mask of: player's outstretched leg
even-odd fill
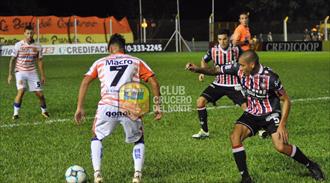
[[[40,101],[41,113],[43,117],[48,118],[49,118],[49,113],[47,112],[46,101],[44,96],[42,92],[40,91],[36,91],[35,93],[37,97],[38,97]]]
[[[17,92],[17,94],[15,98],[14,105],[13,103],[14,109],[14,113],[12,117],[13,120],[15,120],[19,118],[19,112],[21,105],[22,101],[25,91],[24,89],[19,89]]]
[[[308,158],[305,155],[299,148],[294,145],[284,143],[281,137],[280,139],[278,133],[273,133],[272,135],[272,139],[275,149],[279,152],[291,157],[292,158],[298,162],[302,164],[308,168],[313,178],[319,181],[323,181],[325,178],[323,173],[321,169],[318,164],[312,161]]]
[[[235,161],[239,171],[242,177],[241,183],[250,183],[253,181],[252,180],[249,174],[246,161],[246,155],[245,150],[242,143],[244,139],[248,137],[250,133],[250,130],[245,126],[241,124],[236,124],[232,133],[230,137],[232,145],[232,150]]]
[[[207,120],[207,114],[206,105],[208,101],[207,100],[207,99],[202,96],[200,96],[197,101],[197,110],[200,123],[201,127],[200,131],[196,134],[192,135],[192,137],[197,139],[201,139],[209,137],[208,127]]]
[[[134,168],[135,170],[134,175],[132,181],[132,183],[139,183],[141,182],[142,174],[142,170],[144,162],[144,154],[145,148],[143,135],[135,144],[133,148],[133,152],[132,154],[134,162]]]
[[[101,175],[101,168],[102,150],[102,144],[101,139],[100,141],[97,137],[93,137],[91,141],[91,155],[94,172],[94,183],[102,183],[103,181],[103,179]]]

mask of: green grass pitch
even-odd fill
[[[91,126],[99,98],[99,82],[95,81],[90,87],[85,104],[86,113],[89,118],[80,126],[76,126],[73,121],[79,85],[84,74],[94,61],[103,56],[99,55],[87,55],[85,56],[45,56],[44,61],[47,80],[44,90],[51,118],[46,121],[42,119],[38,102],[35,96],[31,93],[27,93],[24,97],[19,121],[15,122],[11,120],[13,109],[12,105],[16,92],[15,84],[7,85],[7,78],[9,57],[0,57],[0,183],[54,183],[65,182],[64,177],[65,170],[71,165],[77,164],[85,168],[91,179],[93,172],[90,157]],[[161,121],[153,121],[152,115],[146,115],[144,119],[146,152],[143,179],[144,183],[209,183],[218,182],[223,183],[238,182],[240,177],[232,156],[229,136],[235,121],[242,113],[239,107],[222,108],[221,106],[233,106],[230,100],[225,98],[217,102],[218,107],[208,111],[209,115],[209,126],[211,138],[204,140],[195,140],[190,137],[200,129],[196,111],[166,113]],[[293,102],[288,124],[291,143],[297,145],[312,159],[320,164],[326,174],[330,177],[330,93],[330,59],[329,52],[304,53],[300,52],[260,52],[259,56],[262,64],[269,66],[278,73]],[[257,137],[253,137],[246,140],[244,145],[247,152],[248,164],[251,175],[256,182],[264,183],[299,182],[314,182],[312,178],[308,176],[308,170],[287,157],[276,152],[273,148],[270,139],[263,140]],[[198,75],[184,70],[185,63],[189,61],[199,63],[204,53],[177,53],[133,54],[147,62],[156,74],[161,85],[170,87],[177,86],[184,86],[184,96],[192,97],[191,108],[195,109],[195,101],[202,91],[214,78],[209,76],[203,83],[197,80]],[[133,175],[132,145],[124,143],[124,134],[121,126],[118,126],[113,135],[103,141],[103,158],[102,171],[106,182],[113,182],[117,183],[130,182]],[[330,182],[328,178],[325,182]]]

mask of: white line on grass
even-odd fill
[[[48,124],[59,123],[69,121],[73,122],[73,118],[69,119],[69,118],[67,119],[52,119],[41,122],[41,121],[29,123],[30,122],[24,123],[14,123],[6,125],[1,125],[0,128],[10,128],[24,126],[35,126],[44,124]],[[308,98],[296,99],[290,100],[294,103],[299,102],[314,101],[325,100],[329,100],[330,98],[330,97],[318,97],[316,98]],[[234,108],[238,106],[232,105],[228,106],[223,106],[207,107],[208,110],[219,109],[221,109]],[[86,119],[91,119],[95,117],[93,117],[86,117]],[[177,111],[172,111],[174,112],[165,112],[168,113],[172,113]],[[194,110],[196,110],[195,108]],[[0,123],[2,123],[1,121]]]

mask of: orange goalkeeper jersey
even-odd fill
[[[240,25],[235,29],[233,36],[233,40],[236,41],[241,41],[243,42],[247,40],[251,40],[251,33],[250,35],[249,27],[248,26]],[[248,43],[247,44],[241,45],[240,45],[243,51],[249,50],[250,48],[250,44]]]

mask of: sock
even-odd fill
[[[290,156],[295,160],[300,163],[306,166],[308,166],[311,161],[309,160],[299,148],[294,145],[291,145],[292,149]]]
[[[18,103],[14,102],[14,115],[18,115],[21,105],[21,103]]]
[[[208,132],[207,117],[207,112],[206,107],[202,107],[204,108],[197,108],[199,118],[201,127],[205,132]]]
[[[232,147],[232,150],[236,164],[240,173],[242,177],[248,177],[249,175],[246,162],[246,154],[243,145],[239,145],[239,146]]]
[[[133,153],[134,167],[135,171],[139,171],[141,172],[143,167],[144,161],[144,151],[145,147],[144,143],[139,143],[135,144],[135,145],[133,149]]]
[[[41,105],[41,109],[42,113],[43,113],[47,112],[47,108],[46,107],[42,107]]]
[[[100,171],[101,169],[102,150],[102,144],[100,140],[95,137],[94,137],[91,142],[91,155],[93,167],[94,171]]]
[[[46,98],[42,97],[42,101],[40,106],[41,108],[42,113],[48,112],[47,111],[47,109],[45,99]]]

